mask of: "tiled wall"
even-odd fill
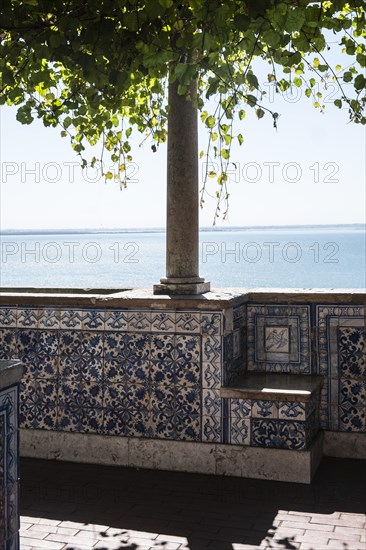
[[[321,394],[320,413],[321,427],[328,430],[358,432],[366,432],[366,330],[364,306],[353,306],[335,304],[329,305],[318,305],[313,303],[294,305],[268,304],[247,304],[248,355],[248,371],[287,372],[295,374],[319,374],[325,377]]]
[[[234,399],[224,399],[228,402],[227,413],[227,419],[222,419],[228,423],[228,437],[225,443],[258,447],[282,448],[296,450],[303,450],[307,449],[319,429],[318,412],[318,393],[314,393],[313,399],[309,403],[266,400]]]
[[[20,357],[25,368],[22,383],[20,414],[21,428],[74,431],[88,433],[194,441],[221,440],[221,402],[218,389],[222,386],[223,343],[228,341],[232,328],[224,329],[225,316],[223,311],[132,310],[68,309],[2,308],[0,316],[0,358]],[[225,364],[229,365],[232,358],[231,352],[225,355]],[[242,355],[239,363],[245,364]]]
[[[17,386],[0,390],[0,548],[6,548],[6,550],[17,550],[19,541],[18,536],[18,485],[17,481],[18,477],[18,427],[17,422],[18,390]]]
[[[317,416],[310,413],[303,419],[303,411],[286,402],[267,404],[255,401],[222,399],[219,391],[222,385],[232,384],[238,376],[246,370],[261,372],[286,372],[296,374],[320,374],[324,376],[320,413],[323,429],[366,432],[365,379],[365,324],[363,307],[308,304],[258,303],[248,302],[232,308],[203,311],[183,309],[115,308],[27,307],[1,306],[0,311],[0,358],[20,357],[25,367],[21,396],[21,426],[25,428],[179,440],[280,447],[299,449],[307,445],[317,428]]]
[[[261,305],[248,305],[247,319],[248,335],[248,370],[254,371],[279,372],[284,372],[298,374],[311,374],[310,306],[306,305],[292,306],[275,304],[271,305]]]
[[[365,311],[364,307],[317,306],[316,311],[318,322],[318,359],[317,372],[325,377],[325,382],[323,390],[321,412],[321,420],[323,428],[338,431],[366,432],[366,340]]]

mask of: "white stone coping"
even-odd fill
[[[242,288],[214,289],[206,294],[194,296],[178,296],[154,295],[151,288],[123,289],[57,289],[7,288],[0,291],[0,304],[15,305],[68,305],[106,307],[127,307],[178,308],[217,309],[221,307],[229,307],[246,303],[264,302],[287,303],[297,303],[301,302],[314,303],[355,303],[362,304],[366,302],[366,289],[316,288]]]

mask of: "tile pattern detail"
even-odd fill
[[[310,307],[305,305],[248,305],[247,310],[247,334],[248,356],[248,370],[270,372],[278,372],[300,374],[311,374],[310,312]]]
[[[114,435],[192,440],[221,440],[221,401],[217,393],[222,384],[222,355],[223,311],[156,310],[119,308],[114,309],[51,307],[24,307],[0,307],[0,358],[20,357],[24,365],[20,399],[20,421],[23,428],[110,434]],[[211,422],[211,429],[206,425],[206,436],[203,435],[203,416]],[[214,416],[208,413],[214,407]]]
[[[318,306],[316,314],[318,331],[318,358],[317,371],[325,377],[325,381],[321,396],[320,419],[322,428],[341,431],[366,432],[366,337],[364,307],[360,306],[328,306]]]
[[[295,450],[304,450],[307,444],[306,437],[306,426],[304,422],[289,421],[283,420],[279,421],[271,420],[265,420],[254,418],[252,420],[251,446],[292,449]]]
[[[6,505],[5,494],[5,451],[6,447],[5,436],[5,415],[0,413],[0,548],[5,546],[5,509]]]
[[[3,496],[0,496],[2,512],[0,521],[0,546],[9,550],[18,550],[18,531],[19,527],[18,510],[18,486],[17,482],[18,476],[18,434],[17,414],[18,402],[18,387],[14,386],[0,391],[0,450],[1,454],[0,463],[0,488]],[[1,538],[3,534],[3,541]]]

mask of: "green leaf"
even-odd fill
[[[354,85],[356,89],[357,90],[361,90],[364,88],[366,88],[366,80],[363,74],[359,74],[355,79],[354,81]]]
[[[160,5],[165,8],[169,8],[173,6],[174,2],[173,0],[159,0]]]
[[[334,105],[341,109],[342,107],[342,101],[340,99],[336,99],[334,102]]]
[[[204,123],[206,120],[208,116],[208,112],[207,111],[203,111],[200,116],[202,122]]]
[[[304,11],[298,7],[294,7],[289,9],[286,20],[285,26],[286,32],[291,32],[300,31],[306,19]]]
[[[343,75],[343,78],[344,82],[351,82],[353,78],[353,76],[351,72],[350,71],[346,71]]]
[[[195,10],[199,10],[203,5],[203,0],[189,0],[189,3],[192,9]]]
[[[247,80],[250,85],[251,86],[256,89],[260,88],[259,87],[259,85],[257,77],[253,74],[249,73],[247,76]]]
[[[229,151],[228,149],[222,149],[221,152],[221,157],[224,159],[228,160],[230,156]]]
[[[246,99],[248,103],[251,107],[255,106],[257,102],[257,98],[254,96],[249,94],[249,95],[246,96]]]
[[[256,114],[258,119],[259,119],[263,118],[264,114],[265,114],[263,109],[259,108],[257,109],[256,110]]]
[[[216,123],[216,119],[211,115],[209,116],[208,116],[205,122],[206,127],[211,128],[213,128],[214,127]]]
[[[243,138],[242,134],[238,134],[237,137],[239,144],[242,145],[244,141],[244,136]]]

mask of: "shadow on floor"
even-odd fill
[[[113,527],[117,530],[107,539],[121,542],[120,550],[138,550],[141,545],[129,543],[126,530],[159,533],[161,537],[161,547],[168,546],[169,537],[182,537],[188,540],[187,547],[191,550],[201,550],[207,547],[223,550],[233,550],[233,542],[257,547],[266,540],[271,549],[278,522],[274,521],[280,510],[309,514],[330,514],[334,512],[365,513],[366,470],[364,461],[324,458],[312,483],[307,485],[236,478],[130,469],[30,459],[21,459],[21,515]],[[291,535],[276,539],[276,548],[292,549],[299,548]],[[100,538],[105,537],[105,530],[100,529]]]

